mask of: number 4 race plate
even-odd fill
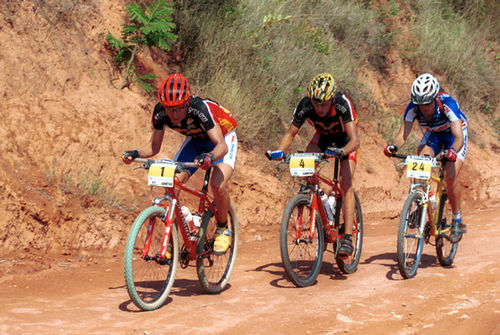
[[[176,165],[175,163],[161,162],[163,163],[154,163],[149,167],[148,185],[153,186],[169,187],[173,187],[174,183],[174,177]]]
[[[315,156],[313,155],[301,154],[303,155],[295,155],[291,157],[289,162],[290,172],[291,175],[300,177],[313,175],[315,170]]]
[[[409,156],[407,159],[407,177],[410,178],[424,179],[426,180],[430,179],[431,174],[432,158],[428,157],[414,156]]]

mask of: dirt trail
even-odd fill
[[[371,223],[366,229],[363,253],[358,272],[345,277],[332,263],[333,259],[331,252],[326,253],[322,270],[314,286],[300,289],[293,286],[286,278],[279,254],[278,225],[273,225],[269,234],[261,235],[262,239],[242,243],[229,288],[219,295],[205,295],[198,283],[194,266],[178,271],[177,279],[166,305],[154,312],[139,312],[129,299],[124,284],[121,255],[89,255],[86,260],[66,258],[55,263],[51,269],[30,275],[4,276],[0,290],[0,334],[176,334],[190,330],[199,333],[228,334],[375,334],[441,334],[453,329],[454,334],[500,334],[500,287],[498,277],[500,270],[498,259],[500,255],[500,208],[473,212],[464,217],[470,230],[460,244],[453,268],[444,268],[438,265],[434,247],[425,245],[421,266],[415,279],[403,281],[397,269],[395,250],[397,219],[366,217]],[[0,264],[4,271],[20,265],[4,260]]]
[[[465,218],[469,231],[459,249],[453,268],[443,268],[437,265],[434,248],[428,245],[424,249],[423,263],[415,280],[401,280],[395,260],[397,214],[402,205],[408,182],[381,152],[386,143],[373,118],[375,107],[395,113],[402,112],[415,73],[395,49],[388,54],[387,73],[378,74],[367,68],[362,80],[378,100],[380,106],[368,106],[356,101],[361,141],[354,185],[362,201],[366,232],[362,258],[358,272],[344,277],[334,265],[331,253],[326,254],[323,268],[314,287],[297,289],[286,279],[280,258],[277,226],[285,200],[293,189],[292,183],[259,153],[242,146],[238,153],[237,167],[231,182],[231,196],[238,209],[241,226],[241,246],[229,288],[218,295],[205,295],[198,283],[194,266],[178,271],[177,280],[166,305],[156,312],[139,313],[129,299],[124,284],[122,264],[123,245],[132,221],[140,209],[151,204],[143,173],[125,168],[119,157],[122,152],[144,144],[150,136],[150,118],[156,99],[133,85],[125,90],[117,90],[114,85],[121,75],[105,42],[108,31],[118,36],[125,19],[123,8],[129,0],[72,1],[73,7],[67,8],[64,1],[0,1],[0,44],[7,46],[0,53],[0,115],[0,242],[0,334],[176,334],[192,330],[196,333],[238,334],[441,334],[452,330],[457,334],[500,334],[499,262],[499,216],[500,162],[498,138],[491,136],[491,118],[500,115],[497,110],[486,117],[477,110],[467,111],[473,136],[461,178]],[[141,59],[142,65],[162,77],[179,68],[166,57],[146,55]],[[185,138],[170,131],[158,157],[171,159]],[[102,198],[85,195],[92,182],[107,184]],[[192,85],[193,93],[205,95],[203,88]],[[231,101],[219,101],[232,110]]]

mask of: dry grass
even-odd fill
[[[368,66],[379,72],[382,79],[387,65],[385,55],[388,48],[396,48],[414,68],[416,75],[424,70],[436,73],[443,81],[445,88],[452,93],[466,110],[475,109],[489,112],[498,110],[500,74],[497,55],[492,55],[492,43],[497,43],[499,34],[498,6],[494,0],[464,0],[460,1],[438,0],[425,0],[389,1],[376,8],[372,1],[352,1],[330,0],[321,1],[277,0],[246,0],[209,3],[200,0],[174,1],[181,45],[187,52],[185,71],[200,94],[215,99],[233,111],[239,123],[239,138],[244,145],[272,149],[290,121],[293,109],[306,92],[306,88],[314,74],[329,71],[335,76],[341,90],[347,93],[354,102],[367,101],[375,108],[364,112],[376,116],[377,102],[358,79],[360,69]],[[405,24],[411,35],[412,44],[395,41],[390,21],[397,16],[406,18]],[[379,119],[381,123],[391,123],[392,114]],[[381,126],[382,133],[392,131]],[[390,138],[394,133],[383,134]]]

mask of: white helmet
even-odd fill
[[[435,99],[438,94],[439,90],[439,83],[435,77],[428,73],[424,73],[418,77],[413,83],[411,89],[411,100],[413,103],[418,105],[431,103]]]

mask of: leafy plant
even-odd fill
[[[140,52],[141,46],[158,47],[164,50],[170,50],[170,41],[176,41],[177,35],[171,32],[177,26],[172,21],[171,15],[174,10],[166,5],[165,0],[159,0],[147,6],[145,12],[138,3],[133,3],[127,6],[125,10],[130,16],[131,24],[124,24],[122,27],[122,39],[115,38],[109,31],[106,37],[110,46],[116,50],[115,61],[119,67],[124,68],[122,82],[119,87],[120,90],[128,83],[135,81],[146,91],[154,90],[148,81],[154,80],[157,76],[153,74],[138,75],[135,70],[134,61],[136,53]]]

